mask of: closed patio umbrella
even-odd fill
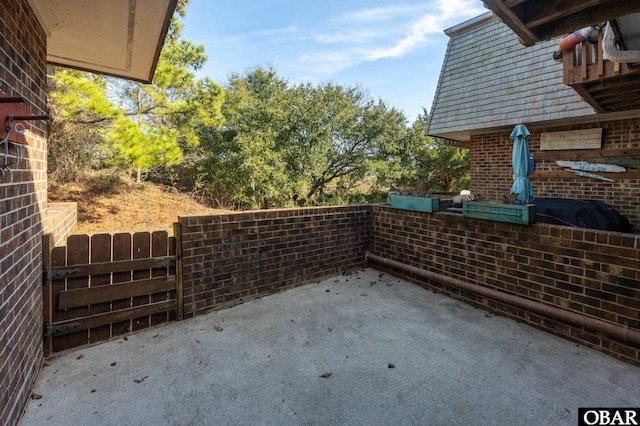
[[[518,194],[518,203],[527,204],[533,203],[534,199],[532,187],[531,183],[528,177],[529,171],[529,153],[527,139],[530,135],[527,127],[523,124],[517,124],[513,130],[510,136],[514,141],[512,156],[512,164],[514,172],[514,183],[510,192]]]

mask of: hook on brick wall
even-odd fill
[[[8,96],[0,92],[0,120],[4,119],[6,124],[4,137],[0,141],[0,145],[4,143],[4,158],[0,163],[0,175],[5,176],[7,172],[12,173],[10,165],[19,163],[26,157],[26,148],[27,142],[24,136],[26,128],[22,121],[39,120],[49,120],[49,117],[45,115],[33,115],[31,111],[24,106],[25,98],[14,96]],[[16,146],[15,163],[9,163],[9,144],[13,142]]]
[[[20,143],[18,144],[17,145],[17,160],[16,158],[17,163],[20,163],[25,157],[26,151],[25,144]],[[25,127],[23,123],[18,122],[13,126],[13,130],[14,130],[16,134],[23,136],[24,136]]]
[[[0,165],[0,171],[2,174],[2,176],[5,176],[7,171],[12,174],[12,171],[9,166],[11,163],[8,162],[9,154],[9,136],[12,130],[13,117],[9,116],[7,119],[7,124],[5,128],[5,135],[3,139],[0,143],[3,143],[5,147],[5,154],[3,162]]]

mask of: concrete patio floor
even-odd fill
[[[370,268],[351,275],[335,277],[227,309],[166,325],[100,345],[69,352],[48,360],[33,392],[42,398],[31,400],[20,425],[432,425],[577,425],[579,407],[637,407],[640,402],[640,369],[597,352],[508,319],[494,315]]]

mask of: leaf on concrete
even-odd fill
[[[34,393],[31,395],[31,399],[38,400],[42,398],[43,396],[40,394]]]
[[[84,356],[82,353],[78,355],[76,359],[79,360],[84,358]]]
[[[222,327],[219,325],[214,325],[214,329],[219,332],[223,331],[223,327]]]
[[[139,379],[134,379],[134,382],[137,383],[142,383],[145,379],[149,377],[150,376],[145,376]]]
[[[113,362],[109,365],[112,366],[116,366],[117,362]]]
[[[323,374],[322,374],[318,377],[324,378],[328,378],[332,376],[332,373],[325,373]]]
[[[389,363],[388,366],[389,369],[395,368],[395,365],[391,363]]]

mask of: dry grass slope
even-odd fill
[[[51,184],[49,188],[49,202],[73,201],[78,203],[78,224],[73,233],[82,234],[106,233],[167,230],[172,234],[172,224],[181,216],[211,214],[220,213],[225,211],[207,207],[188,195],[171,188],[146,182],[137,183],[121,176],[101,174],[84,178],[79,182],[61,185]]]

